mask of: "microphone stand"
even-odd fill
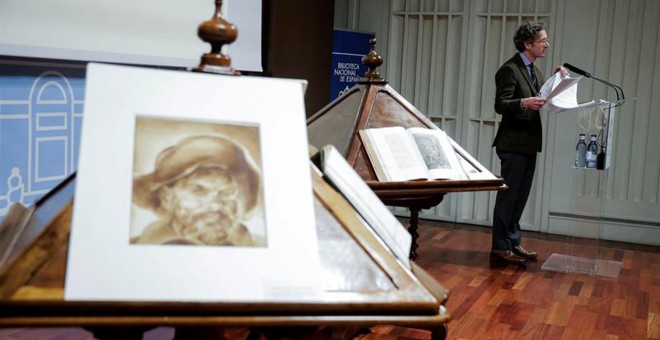
[[[615,93],[616,93],[617,101],[613,107],[621,106],[625,101],[625,96],[622,88],[621,87],[610,82],[593,76],[592,74],[574,66],[564,62],[563,66],[568,69],[582,76],[593,79],[602,83],[614,89]]]

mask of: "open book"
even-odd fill
[[[334,146],[329,145],[322,148],[314,158],[314,162],[329,181],[350,203],[365,221],[368,226],[379,236],[381,240],[406,267],[410,268],[409,256],[412,244],[412,236],[355,171]]]
[[[360,136],[379,181],[401,181],[446,179],[455,180],[468,179],[446,133],[439,129],[390,127],[359,130]]]

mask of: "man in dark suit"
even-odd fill
[[[527,201],[531,188],[535,170],[537,153],[542,149],[542,128],[539,110],[545,105],[546,100],[538,96],[539,91],[545,80],[538,67],[533,64],[536,59],[545,57],[549,46],[548,38],[543,23],[535,23],[527,22],[519,27],[514,37],[515,46],[518,52],[501,66],[496,75],[496,86],[495,111],[503,116],[493,144],[501,161],[501,174],[507,185],[507,190],[498,192],[494,208],[491,258],[509,264],[524,265],[527,260],[536,259],[537,253],[524,249],[521,244],[522,231],[519,222]]]

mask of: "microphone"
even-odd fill
[[[568,63],[564,63],[563,66],[571,71],[575,73],[600,82],[614,89],[617,98],[617,102],[615,107],[622,105],[625,100],[625,96],[623,92],[623,89],[619,86],[599,78],[592,76],[591,73],[585,71]]]
[[[588,77],[588,78],[593,76],[588,72],[585,71],[570,64],[566,63],[565,63],[562,65],[571,71],[583,76]]]

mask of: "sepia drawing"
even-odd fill
[[[156,153],[152,170],[142,174],[134,168],[132,203],[143,210],[151,211],[157,219],[146,224],[134,216],[131,227],[130,244],[161,244],[235,246],[265,246],[265,231],[264,220],[260,197],[261,193],[261,176],[258,164],[239,140],[258,140],[258,128],[231,124],[212,124],[196,122],[169,121],[157,118],[138,117],[136,132],[136,142],[135,167],[144,166],[143,152],[138,152],[138,148],[149,145],[154,139],[171,138],[171,134],[153,133],[171,127],[180,137],[176,141],[160,149],[151,147],[151,153]],[[251,228],[247,225],[248,217],[256,213],[258,218],[250,218],[261,223],[261,228]],[[233,138],[221,132],[232,131]],[[215,125],[215,129],[208,128]]]

